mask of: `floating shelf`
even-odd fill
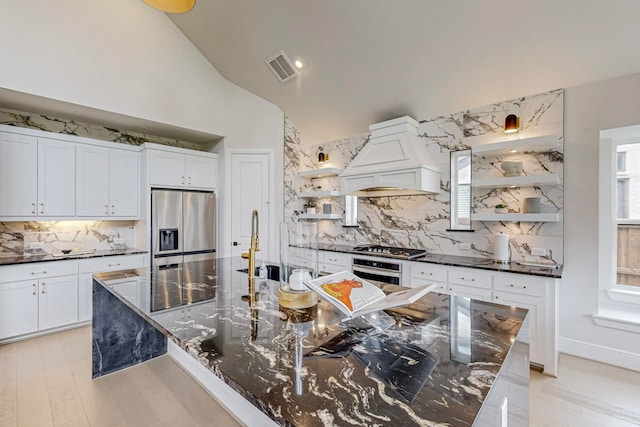
[[[499,214],[495,213],[478,213],[476,214],[471,214],[471,220],[480,221],[510,222],[558,222],[561,216],[557,213],[528,213],[524,214],[516,213]]]
[[[305,192],[298,194],[302,198],[322,198],[337,197],[341,195],[338,191],[332,190],[330,191],[317,191]]]
[[[342,173],[344,169],[332,168],[320,168],[322,169],[309,170],[301,172],[297,175],[300,177],[309,179],[327,177],[336,176]]]
[[[551,186],[558,185],[560,181],[558,174],[546,174],[548,175],[521,176],[478,179],[472,179],[471,186],[474,188],[488,188],[511,187],[534,186]]]
[[[341,219],[342,215],[337,213],[329,214],[308,214],[304,213],[299,215],[299,219],[303,219],[318,220],[327,219],[332,220]]]
[[[485,144],[472,147],[472,154],[486,156],[527,152],[541,152],[545,151],[556,150],[560,148],[560,142],[557,135],[545,135],[541,136],[512,140],[494,143]]]

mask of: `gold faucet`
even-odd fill
[[[260,251],[259,246],[259,226],[258,211],[254,209],[252,212],[251,223],[251,236],[250,245],[248,253],[243,253],[242,256],[244,258],[248,258],[248,275],[249,279],[255,279],[255,252]]]

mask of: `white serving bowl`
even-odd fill
[[[522,174],[523,168],[523,163],[520,161],[505,161],[501,163],[501,168],[503,171],[505,176],[509,177],[512,176],[518,176]]]

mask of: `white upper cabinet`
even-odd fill
[[[191,187],[208,188],[217,188],[217,159],[192,155],[185,155],[186,179],[186,185]]]
[[[76,203],[78,216],[99,217],[138,217],[138,181],[139,169],[137,152],[89,145],[78,145],[76,166],[77,172],[77,187],[78,191]]]
[[[1,180],[0,191],[0,217],[62,217],[75,215],[75,146],[66,142],[0,132],[0,176]]]
[[[147,161],[149,184],[153,186],[159,186],[173,188],[187,188],[213,190],[217,188],[217,180],[218,162],[217,155],[209,153],[162,146],[159,150],[155,144],[145,144],[147,155]],[[199,154],[187,154],[188,151]]]

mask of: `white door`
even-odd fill
[[[76,185],[77,187],[76,212],[78,216],[87,216],[104,217],[109,215],[109,152],[108,148],[78,144],[76,151],[76,168],[77,176]]]
[[[70,275],[45,279],[41,279],[39,283],[39,307],[38,326],[40,330],[66,325],[78,322],[78,275]]]
[[[0,133],[0,216],[37,216],[37,174],[38,170],[37,157],[38,153],[37,142],[35,138],[26,136]]]
[[[75,144],[63,141],[39,139],[38,144],[38,216],[75,216]]]
[[[109,172],[109,201],[110,199],[109,211],[111,216],[126,217],[137,217],[139,201],[138,192],[139,187],[138,182],[139,170],[138,153],[129,151],[114,149],[110,149]]]
[[[270,187],[269,182],[270,177],[269,168],[269,155],[265,153],[254,154],[250,153],[231,153],[231,220],[232,256],[237,256],[248,250],[250,244],[252,211],[257,208],[259,215],[259,227],[260,247],[261,251],[255,257],[268,260],[270,259],[268,251],[269,239],[276,237],[268,235],[269,226],[271,219],[269,213],[269,191]]]
[[[0,339],[6,338],[37,331],[38,325],[38,285],[36,280],[31,281],[22,281],[0,284]]]

